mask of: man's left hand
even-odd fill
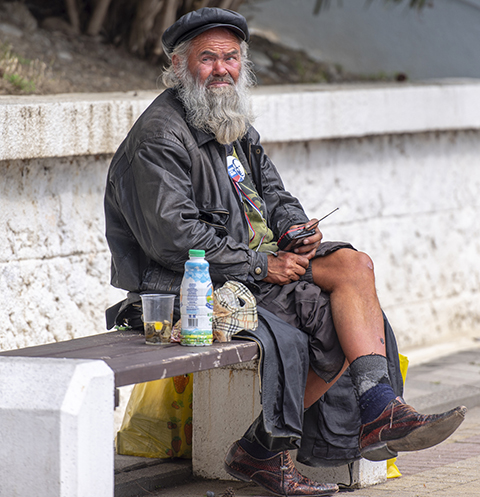
[[[306,257],[310,259],[314,257],[323,237],[323,235],[319,229],[317,224],[314,234],[302,240],[299,246],[294,249],[293,252]],[[314,217],[305,224],[306,230],[318,220]],[[289,229],[296,227],[297,226],[293,226]]]

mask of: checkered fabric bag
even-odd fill
[[[232,336],[242,330],[247,329],[256,330],[258,323],[258,318],[255,298],[248,288],[239,282],[233,281],[227,281],[223,286],[214,292],[213,317],[213,337],[220,342],[230,341]]]

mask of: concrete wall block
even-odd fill
[[[476,261],[480,253],[480,209],[475,193],[480,190],[479,131],[470,130],[463,132],[427,133],[317,141],[305,143],[267,144],[267,151],[279,169],[287,189],[301,199],[310,217],[320,217],[337,206],[341,209],[321,224],[325,240],[348,240],[358,249],[366,252],[374,259],[380,300],[396,332],[401,347],[429,345],[452,339],[453,335],[476,336],[480,329],[480,322],[477,302],[480,289],[480,269]]]
[[[288,87],[282,92],[275,93],[264,89],[255,96],[254,105],[255,113],[258,117],[256,125],[264,137],[264,141],[276,142],[304,141],[361,136],[395,134],[410,132],[418,133],[423,131],[479,128],[480,118],[475,111],[475,105],[480,104],[480,86],[476,83],[467,82],[459,85],[440,84],[403,86],[399,85],[374,86],[362,85],[321,87],[310,85],[303,87]]]
[[[218,479],[233,479],[223,470],[223,462],[227,448],[236,440],[242,436],[261,410],[257,369],[257,361],[251,361],[242,368],[223,368],[195,373],[194,377],[193,402],[193,450],[192,461],[194,474],[205,478]]]
[[[467,347],[472,343],[471,339],[478,336],[480,321],[480,312],[478,304],[478,292],[476,293],[466,294],[453,298],[412,302],[404,305],[384,306],[384,310],[389,319],[396,334],[398,344],[401,352],[405,353],[419,347],[426,346],[436,346],[450,342],[454,339],[458,342],[464,338]]]
[[[339,206],[340,210],[321,224],[325,239],[347,240],[373,258],[376,268],[378,293],[401,343],[413,347],[452,339],[462,332],[469,336],[479,335],[480,323],[474,302],[480,291],[480,271],[477,262],[480,251],[480,233],[478,195],[480,188],[480,126],[474,104],[480,97],[479,83],[458,84],[347,86],[310,86],[257,89],[252,99],[263,144],[282,174],[286,188],[301,199],[310,217],[320,216]],[[0,97],[0,130],[4,139],[0,144],[0,174],[4,180],[0,186],[0,282],[6,296],[8,320],[0,332],[0,350],[105,331],[103,310],[124,297],[124,293],[109,286],[109,251],[104,237],[103,194],[108,164],[112,153],[140,112],[156,94],[114,94],[52,97]]]
[[[305,141],[370,135],[421,132],[433,130],[471,129],[480,127],[480,118],[476,109],[480,102],[480,84],[468,80],[463,82],[442,82],[414,85],[316,85],[271,87],[254,90],[252,104],[257,126],[265,142]],[[113,153],[120,143],[137,117],[159,93],[153,92],[128,92],[121,94],[60,95],[39,97],[0,97],[0,135],[4,138],[0,144],[0,160]]]
[[[112,288],[109,283],[110,257],[104,234],[103,198],[106,174],[110,156],[1,161],[0,173],[4,180],[0,186],[0,212],[4,213],[4,222],[0,223],[0,238],[5,242],[0,245],[0,282],[5,301],[5,321],[0,334],[0,349],[9,349],[77,337],[106,331],[104,313],[106,308],[124,297],[125,292]]]
[[[0,159],[19,159],[35,157],[54,157],[111,153],[116,149],[137,117],[156,96],[154,92],[127,92],[118,94],[93,94],[55,95],[38,97],[0,98],[0,128],[3,139],[0,145]]]
[[[92,495],[113,496],[113,402],[114,380],[113,371],[102,361],[91,361],[37,358],[3,357],[0,361],[0,423],[0,465],[2,469],[2,477],[0,481],[0,495],[24,497],[88,497]]]
[[[108,282],[110,263],[109,254],[104,251],[96,254],[82,254],[43,260],[31,260],[0,264],[0,285],[3,290],[4,300],[4,319],[0,335],[0,349],[6,350],[106,332],[105,309],[124,297],[125,292],[114,289]]]
[[[88,156],[86,157],[68,157],[56,159],[43,159],[0,161],[0,174],[3,180],[0,186],[0,212],[8,213],[0,227],[0,236],[4,242],[0,246],[0,262],[38,258],[49,258],[87,252],[105,251],[103,203],[106,175],[111,156]]]
[[[341,221],[348,222],[390,216],[398,217],[424,211],[445,211],[476,205],[476,193],[480,185],[480,176],[477,171],[480,132],[476,130],[467,130],[462,132],[448,131],[441,133],[424,133],[374,136],[336,140],[316,140],[293,143],[269,143],[264,147],[278,168],[287,187],[297,196],[301,198],[307,210],[315,212],[325,203],[336,205],[341,202],[342,211],[328,222],[338,222],[338,215],[346,213],[344,206],[348,208],[348,218]]]
[[[345,465],[331,468],[321,467],[313,467],[305,465],[296,461],[295,452],[292,452],[292,457],[294,458],[297,469],[304,475],[316,481],[331,483],[340,483],[347,486],[351,485],[352,488],[362,488],[381,483],[387,481],[387,466],[385,461],[378,462],[374,462],[363,459],[354,462],[351,469],[351,473],[348,465]]]

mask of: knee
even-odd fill
[[[375,281],[373,261],[367,254],[350,249],[341,249],[324,257],[315,258],[312,264],[314,282],[323,290],[327,292],[333,292],[342,288],[357,288],[365,291],[370,288],[375,288]]]
[[[366,271],[370,274],[370,273],[374,273],[374,265],[373,261],[368,254],[367,254],[363,252],[356,252],[356,262],[359,267],[359,270]]]
[[[342,269],[342,273],[347,280],[362,280],[369,279],[374,280],[374,264],[371,258],[366,253],[347,249],[348,250],[341,250],[337,251],[339,258],[339,263]]]

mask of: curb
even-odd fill
[[[424,364],[412,367],[408,370],[404,396],[407,402],[420,412],[428,414],[446,411],[460,405],[464,405],[469,409],[480,406],[480,348],[476,347],[468,350],[464,350],[432,360]]]
[[[191,460],[183,459],[155,459],[131,456],[115,455],[115,480],[114,497],[140,497],[151,494],[165,488],[187,483],[192,480],[192,467]]]

